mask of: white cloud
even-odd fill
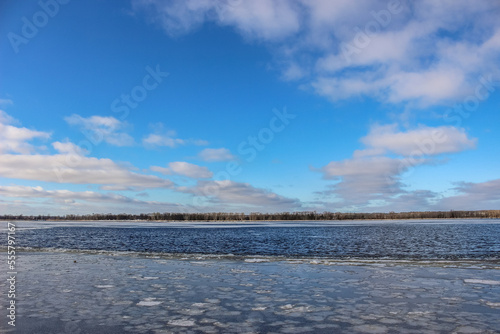
[[[212,8],[212,1],[188,1],[184,2],[176,1],[165,2],[142,0],[137,1],[132,1],[132,5],[136,9],[146,10],[147,12],[152,14],[150,18],[161,25],[169,35],[174,36],[187,33],[204,22],[208,11]]]
[[[296,64],[292,63],[293,64],[288,64],[286,69],[284,69],[283,73],[282,78],[287,81],[300,79],[306,76],[307,72],[304,71],[306,70],[302,68]]]
[[[200,166],[186,162],[182,162],[172,162],[168,164],[169,168],[162,167],[156,166],[152,166],[150,169],[157,172],[168,175],[175,174],[185,176],[192,178],[211,178],[214,174],[206,167]]]
[[[364,150],[354,152],[354,156],[358,157],[370,155],[380,155],[386,153],[394,153],[401,156],[420,155],[434,155],[459,152],[476,147],[477,140],[469,138],[463,129],[450,126],[430,127],[424,126],[404,132],[399,130],[396,124],[382,126],[376,125],[372,127],[369,134],[359,140],[368,148]]]
[[[72,116],[65,117],[65,121],[70,125],[77,126],[92,144],[97,145],[103,141],[114,146],[130,146],[134,144],[134,139],[128,134],[122,131],[128,126],[125,123],[113,117],[93,116],[86,118],[76,114],[70,115]]]
[[[86,155],[88,152],[77,145],[68,141],[64,142],[53,142],[52,145],[56,151],[57,151],[62,154],[77,155]]]
[[[165,130],[163,123],[158,123],[152,125],[155,131],[143,138],[142,142],[146,148],[167,147],[173,148],[184,145],[194,145],[201,146],[208,145],[208,141],[197,139],[182,139],[177,137],[176,131],[170,130]]]
[[[171,188],[174,184],[169,180],[163,179],[156,176],[136,173],[123,166],[121,166],[109,159],[100,159],[82,156],[75,154],[37,155],[18,155],[4,154],[0,156],[0,176],[15,179],[33,180],[47,182],[67,183],[78,184],[94,184],[106,186],[110,189],[126,189],[133,188],[137,189],[154,188]]]
[[[427,103],[431,103],[452,98],[457,98],[465,93],[464,87],[465,75],[461,70],[454,68],[447,68],[439,67],[439,68],[416,72],[399,72],[389,77],[388,84],[384,85],[390,90],[387,100],[394,103],[411,100],[422,100]]]
[[[238,183],[230,181],[199,181],[197,187],[185,187],[179,191],[202,197],[202,201],[208,200],[208,206],[202,205],[193,205],[154,201],[145,201],[121,195],[110,193],[103,193],[91,191],[71,191],[63,189],[55,190],[47,190],[39,186],[33,187],[16,185],[12,186],[0,186],[0,209],[7,214],[45,214],[49,213],[62,214],[86,214],[90,212],[103,213],[118,213],[125,212],[129,213],[166,212],[193,212],[214,211],[218,212],[243,211],[248,212],[254,210],[282,211],[295,209],[300,207],[300,201],[281,196],[266,190],[255,188],[245,183]],[[2,197],[10,200],[5,202]]]
[[[407,171],[410,166],[405,164],[403,160],[385,157],[369,157],[365,158],[354,158],[341,161],[333,161],[320,169],[325,179],[331,179],[339,181],[324,195],[334,195],[346,202],[352,204],[366,204],[373,200],[376,200],[399,194],[404,192],[401,180],[401,174]]]
[[[388,212],[392,211],[399,212],[417,211],[430,210],[439,210],[435,203],[440,200],[440,195],[434,192],[426,190],[415,190],[396,194],[393,196],[387,196],[376,198],[366,201],[350,201],[348,202],[340,200],[328,201],[313,201],[309,210],[324,211],[359,212]],[[336,193],[334,187],[329,187],[332,188],[322,192],[315,193],[323,197],[328,197]]]
[[[386,174],[399,174],[400,168],[398,167],[400,160],[386,157],[368,157],[370,158],[356,159],[349,159],[337,162],[338,161],[332,161],[321,169],[326,179],[335,179],[339,177],[354,176],[358,177],[361,176],[368,176],[372,177],[378,175],[382,176]]]
[[[198,154],[199,158],[205,161],[209,162],[226,161],[234,160],[235,156],[226,148],[221,148],[215,149],[211,148],[207,148],[202,151]]]
[[[385,208],[390,203],[401,206],[401,200],[412,198],[417,193],[405,190],[405,185],[402,181],[402,176],[407,172],[420,165],[442,163],[434,158],[440,154],[455,153],[474,148],[477,141],[468,137],[464,130],[449,126],[433,127],[426,127],[422,126],[416,129],[405,131],[399,131],[396,125],[374,125],[368,135],[360,139],[366,147],[364,149],[355,151],[351,158],[340,161],[333,161],[318,170],[322,173],[324,179],[337,181],[328,190],[316,193],[324,197],[332,197],[344,205],[353,205],[358,209],[364,206]],[[431,198],[416,196],[417,200],[429,201]],[[389,155],[395,154],[400,156],[396,158]]]
[[[274,211],[289,210],[293,210],[299,208],[301,204],[298,200],[285,197],[264,189],[256,188],[247,183],[243,183],[226,180],[221,181],[198,181],[197,185],[193,187],[180,187],[176,190],[188,193],[204,198],[208,198],[211,203],[220,204],[234,204],[246,206],[252,206],[260,210],[270,210]]]
[[[132,2],[136,10],[148,9],[148,17],[161,24],[169,35],[188,33],[208,21],[234,28],[247,39],[267,42],[283,70],[282,77],[288,80],[305,80],[304,86],[332,100],[336,100],[365,95],[390,103],[413,102],[423,105],[441,104],[471,94],[476,85],[480,75],[500,76],[500,71],[496,65],[500,59],[500,3],[493,1],[440,1],[426,0],[413,2],[380,0],[376,1],[282,0],[230,1],[194,0],[180,1],[136,0]]]
[[[69,141],[62,142],[56,141],[51,144],[59,154],[52,155],[44,154],[34,154],[35,147],[27,142],[37,139],[46,139],[50,137],[49,133],[8,125],[16,121],[4,112],[0,110],[0,177],[47,182],[82,184],[99,184],[103,189],[114,190],[124,190],[154,188],[173,188],[173,182],[153,175],[141,174],[131,171],[129,166],[120,165],[109,159],[101,159],[84,156],[87,152]],[[110,133],[121,126],[119,121],[111,117],[92,117],[88,119],[84,119],[74,114],[69,122],[76,124],[85,123],[84,128],[91,125],[108,127]]]
[[[350,34],[337,34],[337,48],[324,49],[315,66],[316,74],[311,81],[311,87],[319,94],[335,100],[361,95],[369,95],[385,102],[397,103],[411,101],[416,101],[423,105],[439,104],[471,94],[481,74],[499,74],[499,70],[492,66],[500,55],[500,49],[497,42],[500,31],[500,23],[491,21],[500,13],[500,6],[486,1],[479,1],[473,5],[464,1],[444,2],[418,1],[403,7],[401,12],[390,16],[386,28],[379,24],[376,32],[370,33],[370,24],[377,26],[378,21],[373,13],[387,12],[380,2],[370,17],[360,20],[353,18],[352,23],[360,29],[352,29]],[[359,7],[357,13],[369,12]]]
[[[143,139],[143,144],[147,146],[156,146],[160,147],[162,146],[174,148],[180,145],[184,145],[186,142],[185,140],[177,138],[172,138],[172,136],[168,134],[166,135],[155,134],[151,134],[149,135]]]
[[[160,24],[170,36],[174,36],[187,33],[198,27],[206,21],[214,18],[219,24],[233,26],[244,35],[252,38],[271,39],[280,39],[298,31],[299,27],[299,13],[294,3],[286,0],[265,0],[249,1],[231,0],[227,1],[199,0],[166,1],[134,0],[133,7],[137,10],[146,10],[154,21]]]
[[[388,198],[387,200],[381,201],[381,206],[373,206],[370,211],[383,212],[388,212],[393,211],[397,212],[420,211],[428,210],[429,211],[437,210],[435,206],[436,201],[439,200],[440,196],[439,194],[428,190],[416,190],[404,193],[394,197]]]
[[[479,183],[467,182],[459,182],[454,189],[458,194],[454,196],[450,196],[442,199],[437,205],[441,210],[455,210],[459,209],[464,210],[475,210],[498,209],[500,205],[500,179],[497,179]]]
[[[166,167],[156,166],[151,166],[150,169],[152,171],[160,173],[166,175],[172,175],[173,173],[171,169]]]
[[[64,201],[67,203],[73,203],[77,200],[96,202],[106,201],[107,202],[132,202],[133,200],[125,196],[113,194],[104,194],[91,191],[77,192],[66,190],[46,190],[39,186],[34,187],[24,186],[0,186],[0,195],[7,197],[41,198],[51,198]]]
[[[9,202],[5,202],[0,199],[0,208],[2,213],[11,214],[45,214],[49,213],[56,214],[88,214],[93,212],[98,213],[120,213],[124,212],[129,213],[143,213],[160,211],[183,212],[191,210],[191,208],[177,203],[162,202],[154,201],[144,201],[117,194],[88,191],[79,192],[62,189],[56,190],[47,190],[39,186],[34,187],[14,185],[16,186],[0,186],[0,197],[9,198]],[[16,198],[21,198],[25,200],[16,200]]]
[[[15,120],[4,111],[0,110],[0,154],[5,153],[13,153],[28,154],[36,151],[36,147],[29,143],[31,141],[37,139],[48,139],[51,134],[46,132],[32,130],[22,127],[17,127],[9,124],[15,123]]]
[[[0,106],[5,106],[14,104],[12,103],[14,102],[10,99],[0,99]],[[1,121],[1,114],[0,116],[0,123]]]
[[[236,6],[219,8],[218,13],[219,22],[224,25],[234,26],[244,35],[248,37],[267,40],[275,40],[284,38],[298,32],[300,28],[300,5],[287,0],[258,0],[256,1],[239,1]]]
[[[33,187],[16,185],[8,186],[0,186],[0,207],[2,213],[23,214],[49,213],[60,214],[87,214],[91,212],[100,213],[119,213],[124,212],[128,213],[167,212],[201,212],[205,211],[216,212],[224,212],[266,210],[270,212],[281,211],[289,211],[300,208],[301,204],[298,200],[287,198],[263,189],[256,188],[246,183],[239,183],[231,181],[199,181],[195,187],[181,187],[177,190],[201,198],[201,202],[195,201],[199,205],[193,205],[167,202],[151,201],[146,201],[117,194],[88,191],[72,191],[64,189],[48,190],[38,186]],[[7,203],[1,198],[7,198]],[[136,194],[140,196],[145,194]]]

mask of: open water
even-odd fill
[[[443,221],[421,220],[407,220],[405,221],[357,221],[349,223],[341,222],[289,222],[233,223],[225,224],[203,223],[100,222],[32,222],[18,223],[17,234],[17,245],[22,247],[79,250],[92,250],[132,252],[248,256],[313,257],[338,259],[437,260],[471,259],[476,260],[500,260],[500,220],[447,220]]]

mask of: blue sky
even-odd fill
[[[354,212],[498,209],[500,202],[500,154],[498,128],[500,121],[500,3],[492,1],[328,1],[276,0],[96,1],[43,0],[39,1],[3,1],[0,10],[0,212],[13,214],[126,213],[221,211],[241,212],[326,211]]]

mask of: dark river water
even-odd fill
[[[241,224],[179,223],[174,224],[166,223],[115,222],[111,223],[88,222],[58,223],[35,222],[17,223],[16,244],[21,247],[79,250],[128,251],[134,252],[229,255],[246,255],[296,257],[314,257],[338,259],[393,259],[397,260],[470,259],[500,259],[500,220],[462,220],[448,221],[397,221],[355,222],[351,223],[325,222],[278,223],[268,222]]]

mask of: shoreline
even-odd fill
[[[79,333],[103,332],[110,333],[186,333],[195,331],[209,333],[332,333],[384,333],[390,331],[415,333],[424,331],[467,333],[495,333],[500,327],[500,321],[497,316],[500,306],[500,267],[452,266],[427,266],[420,264],[394,263],[389,266],[374,263],[361,265],[304,261],[274,261],[250,262],[240,259],[138,257],[120,254],[91,254],[83,252],[20,252],[18,254],[17,292],[18,315],[16,328],[12,333],[38,332]],[[2,276],[0,290],[6,290],[6,283]],[[6,330],[12,329],[1,323],[0,328]]]
[[[250,223],[281,222],[285,223],[324,222],[342,222],[365,221],[430,221],[435,220],[444,221],[448,220],[452,221],[463,220],[500,220],[500,217],[436,217],[432,218],[356,218],[352,219],[348,218],[344,219],[307,219],[285,220],[262,219],[254,220],[160,220],[150,219],[146,220],[142,219],[94,219],[77,219],[79,220],[71,219],[42,219],[38,220],[34,219],[25,219],[21,220],[15,219],[6,219],[0,218],[0,222],[82,222],[112,222],[157,223],[236,223],[241,223],[239,224]]]

